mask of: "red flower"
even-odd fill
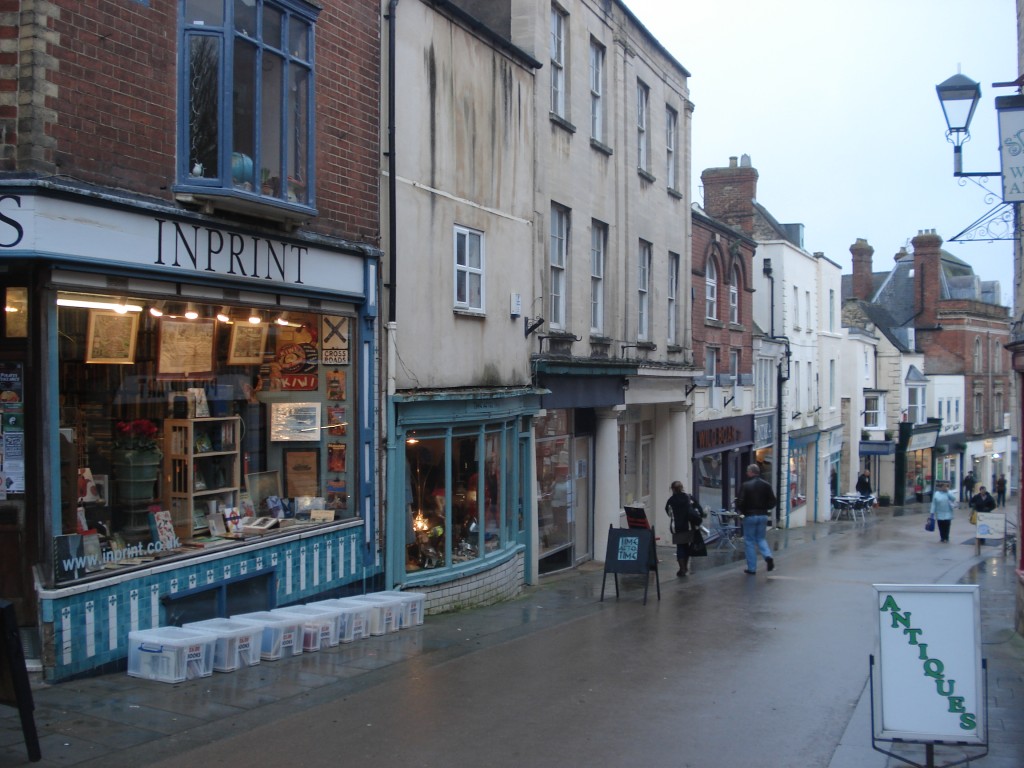
[[[156,445],[155,438],[158,432],[157,426],[151,421],[147,419],[138,419],[130,421],[119,421],[115,426],[118,436],[117,443],[120,448],[153,449]]]

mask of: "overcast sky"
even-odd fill
[[[993,97],[1014,94],[1013,88],[992,89],[992,82],[1013,81],[1017,76],[1015,0],[779,0],[771,3],[760,0],[625,0],[627,6],[690,73],[690,96],[693,103],[693,201],[703,203],[700,175],[704,168],[728,166],[729,157],[748,154],[759,174],[757,198],[780,223],[804,223],[806,251],[821,252],[850,272],[849,246],[860,236],[873,245],[875,270],[887,269],[893,255],[922,229],[936,229],[948,251],[970,263],[983,280],[1000,280],[1004,304],[1011,305],[1013,293],[1012,245],[1009,241],[960,244],[948,241],[998,204],[971,182],[961,187],[952,174],[952,151],[934,86],[959,71],[982,85],[982,95],[964,151],[964,171],[999,171],[999,142]],[[998,175],[988,185],[999,195]]]

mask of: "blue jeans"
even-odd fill
[[[752,515],[744,518],[742,523],[747,570],[755,572],[757,563],[757,550],[767,559],[772,557],[772,553],[766,539],[767,519],[766,515]]]

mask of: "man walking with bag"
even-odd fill
[[[747,567],[744,573],[752,575],[756,573],[757,554],[758,550],[764,558],[769,572],[774,569],[774,560],[766,538],[767,524],[767,517],[777,504],[777,498],[770,484],[761,477],[760,467],[756,464],[752,464],[747,467],[746,473],[748,478],[742,485],[737,503],[738,510],[745,516],[742,523]]]

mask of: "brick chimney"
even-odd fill
[[[852,257],[852,298],[865,301],[871,301],[873,292],[873,269],[872,258],[874,250],[864,238],[857,238],[856,242],[849,247]]]
[[[914,303],[915,317],[914,324],[916,328],[934,328],[937,324],[937,305],[940,295],[941,244],[944,242],[934,229],[919,231],[917,236],[912,239],[914,274]]]
[[[754,235],[754,210],[753,203],[756,198],[756,191],[758,172],[752,167],[749,155],[744,155],[738,164],[736,156],[730,157],[728,168],[714,168],[706,169],[702,172],[701,179],[704,191],[704,209],[708,215],[733,227],[750,236]]]

